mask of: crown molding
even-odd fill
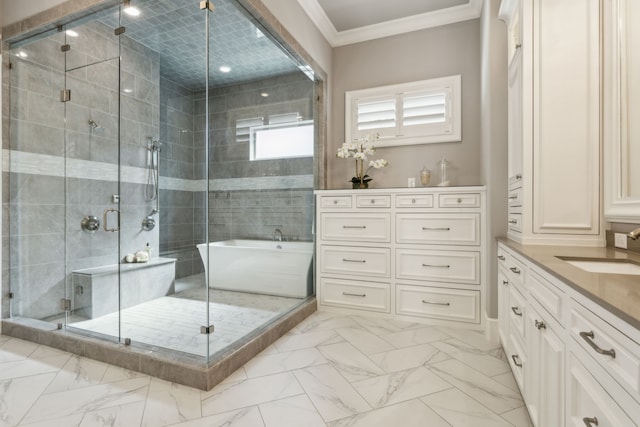
[[[470,0],[467,4],[407,17],[343,31],[337,31],[320,5],[317,0],[298,0],[299,4],[315,24],[332,47],[336,47],[394,35],[480,18],[483,0]]]

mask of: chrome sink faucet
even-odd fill
[[[284,241],[284,237],[282,231],[278,228],[276,228],[273,234],[273,241],[280,241],[280,242]]]
[[[633,240],[637,240],[640,236],[640,228],[637,228],[627,234],[628,238],[632,239]]]

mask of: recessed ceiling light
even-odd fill
[[[66,30],[66,34],[71,37],[78,37],[79,35],[76,31],[72,30]]]
[[[224,65],[219,68],[219,70],[223,73],[229,73],[231,70],[232,69],[228,66]]]
[[[128,93],[132,93],[133,91],[132,89],[126,88],[122,90],[124,91],[122,92]]]
[[[124,4],[123,5],[123,11],[127,14],[131,16],[139,16],[141,11],[137,8],[133,6],[131,6],[131,4],[130,0],[125,0]]]
[[[267,97],[269,96],[269,93],[264,92],[260,94],[262,95],[261,96],[266,98]]]
[[[28,54],[27,53],[23,51],[19,51],[16,55],[22,58],[27,58],[28,56]]]

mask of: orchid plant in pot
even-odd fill
[[[367,157],[373,155],[376,151],[373,142],[379,138],[378,132],[372,132],[359,140],[351,142],[345,142],[337,151],[337,158],[354,158],[355,162],[355,176],[350,180],[353,189],[363,189],[368,188],[368,184],[372,179],[367,173],[372,168],[377,169],[385,167],[389,164],[385,159],[378,159],[369,161],[367,169],[364,168]]]

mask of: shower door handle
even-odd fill
[[[114,209],[110,208],[112,209],[105,209],[103,213],[103,225],[104,231],[109,232],[118,232],[120,229],[120,213],[118,209]],[[117,226],[114,228],[109,228],[108,225],[108,221],[109,213],[113,213],[111,212],[116,212],[117,222]]]

